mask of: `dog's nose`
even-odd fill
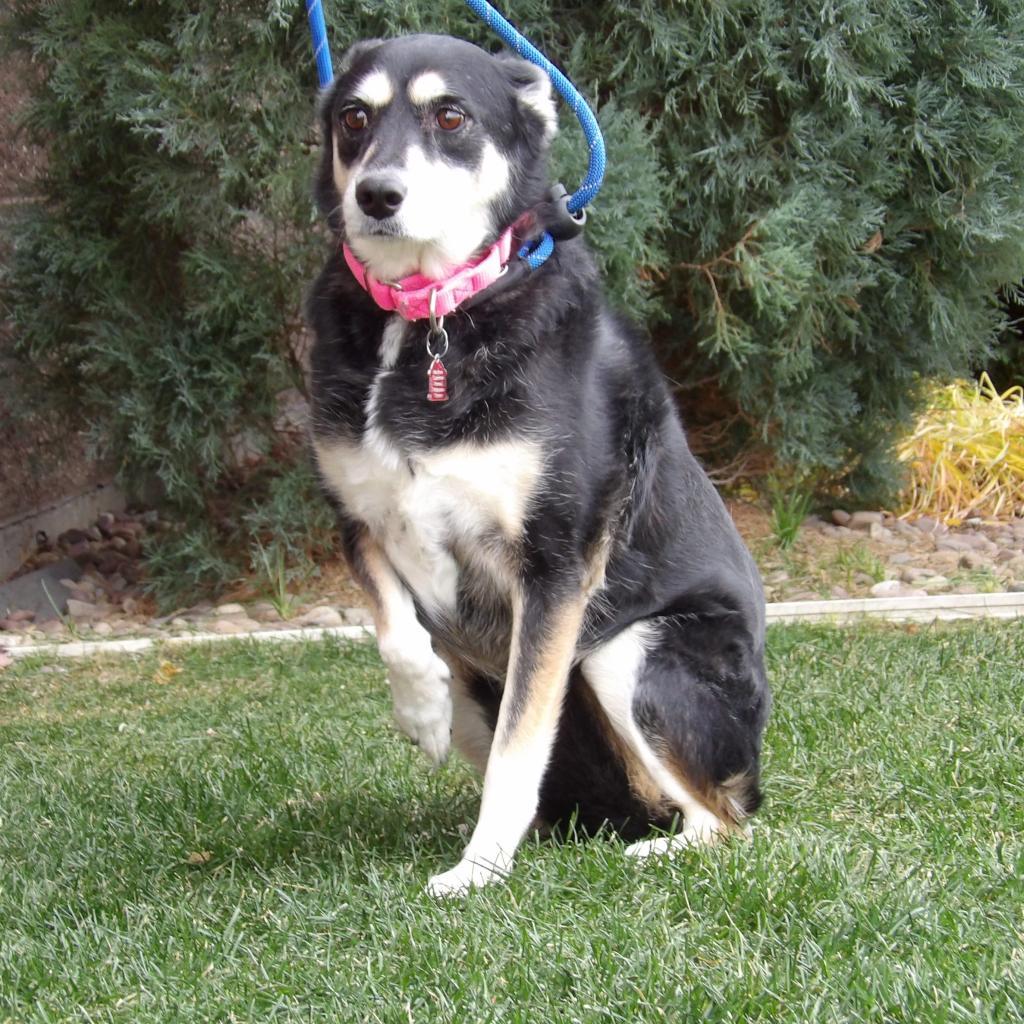
[[[356,187],[355,196],[360,209],[367,215],[376,219],[385,219],[391,216],[399,209],[407,192],[399,180],[391,176],[382,175],[364,178]]]

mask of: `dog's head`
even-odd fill
[[[357,44],[346,54],[340,72],[325,94],[321,109],[323,150],[316,182],[317,201],[334,229],[340,232],[358,258],[381,280],[396,280],[415,272],[441,278],[454,266],[466,262],[526,210],[543,201],[547,186],[546,153],[558,121],[546,73],[527,62],[507,55],[494,56],[467,42],[443,36],[420,35]]]

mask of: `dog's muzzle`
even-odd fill
[[[356,186],[355,197],[357,204],[364,214],[378,220],[383,220],[392,216],[399,210],[406,195],[406,188],[398,178],[390,175],[375,175],[363,178]]]

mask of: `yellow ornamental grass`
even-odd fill
[[[1024,515],[1024,390],[1017,385],[1000,394],[984,372],[977,383],[961,380],[933,389],[926,412],[920,417],[912,434],[897,446],[899,460],[909,465],[910,482],[905,495],[905,514],[927,514],[952,526],[970,517],[997,519]]]

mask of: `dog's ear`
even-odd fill
[[[318,109],[321,119],[329,116],[331,102],[337,89],[338,79],[349,72],[361,58],[369,54],[379,46],[384,40],[376,38],[356,42],[343,54],[334,70],[334,77],[330,83],[321,90]]]
[[[351,45],[341,58],[336,75],[344,74],[351,70],[358,60],[378,47],[384,41],[378,37],[366,40],[359,41]]]
[[[545,143],[550,142],[557,132],[558,126],[557,110],[549,77],[541,68],[505,50],[495,56],[503,65],[505,72],[516,91],[520,109],[529,119],[539,122]]]

